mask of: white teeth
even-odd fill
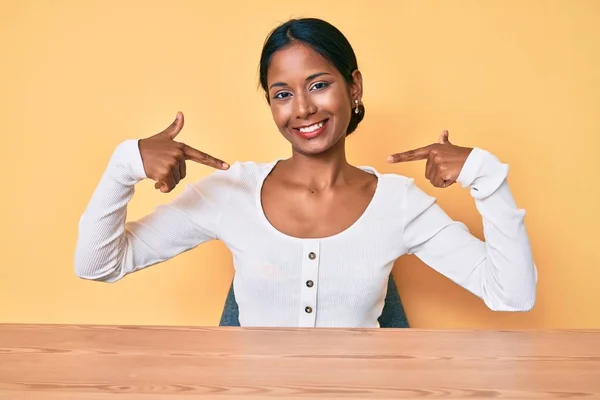
[[[324,125],[324,122],[319,122],[319,123],[312,125],[308,127],[299,128],[300,131],[304,133],[309,133],[314,131],[320,128]]]

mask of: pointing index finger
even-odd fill
[[[400,153],[393,154],[388,157],[387,161],[391,163],[406,162],[421,160],[428,158],[429,154],[432,149],[434,145],[433,144],[427,146],[415,149]]]
[[[229,164],[208,154],[198,150],[188,145],[184,144],[183,150],[186,160],[191,160],[214,168],[221,169],[229,169]]]

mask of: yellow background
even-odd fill
[[[394,271],[411,325],[420,328],[481,327],[600,327],[600,268],[598,203],[600,107],[600,1],[522,1],[282,1],[61,1],[4,1],[0,7],[0,126],[2,130],[1,197],[2,262],[0,268],[0,322],[217,325],[233,271],[230,254],[222,243],[213,242],[112,285],[80,280],[74,276],[73,258],[78,222],[115,146],[125,139],[149,136],[169,125],[179,109],[185,113],[186,125],[178,139],[231,162],[238,160],[267,161],[290,154],[287,142],[279,136],[261,92],[257,88],[257,64],[263,40],[271,29],[289,17],[316,16],[329,20],[344,32],[355,48],[364,77],[366,118],[348,143],[349,161],[411,176],[455,218],[463,220],[481,238],[481,220],[467,191],[456,185],[448,189],[435,189],[424,179],[424,163],[391,166],[383,162],[388,154],[435,142],[441,129],[449,129],[453,143],[486,148],[511,165],[510,184],[519,206],[527,210],[526,220],[539,273],[539,293],[533,312],[516,314],[488,312],[483,303],[413,258],[402,258]],[[129,209],[129,218],[137,218],[177,195],[182,187],[167,196],[154,190],[150,180],[140,183]],[[187,179],[194,180],[212,172],[205,166],[189,165]]]

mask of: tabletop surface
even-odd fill
[[[600,398],[600,330],[461,330],[261,328],[101,326],[0,324],[0,400],[25,399],[145,399],[280,399],[456,398],[482,399],[497,398]]]

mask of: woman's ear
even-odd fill
[[[353,81],[350,88],[351,99],[354,104],[354,99],[361,101],[363,94],[363,84],[362,75],[360,71],[357,69],[352,72],[352,79]]]

